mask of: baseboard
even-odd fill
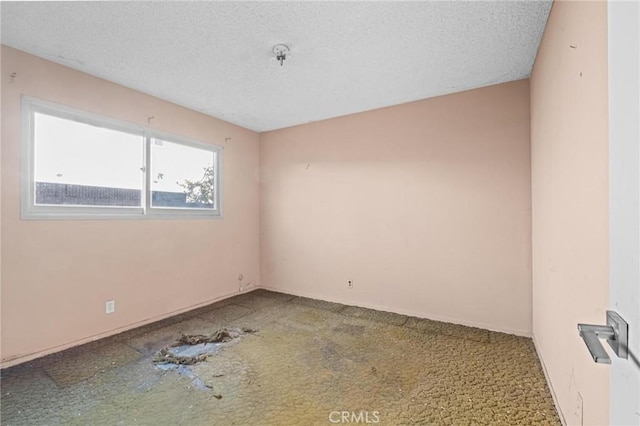
[[[401,309],[392,309],[387,306],[380,306],[372,304],[367,304],[355,303],[351,300],[337,299],[329,299],[318,297],[317,295],[304,292],[284,290],[283,289],[262,285],[259,288],[266,290],[298,296],[310,298],[348,305],[389,312],[437,321],[450,323],[504,333],[518,336],[531,338],[531,332],[527,331],[502,327],[496,327],[493,325],[447,317],[434,315],[425,316],[424,312],[417,312]]]
[[[1,362],[0,369],[11,367],[32,360],[58,352],[108,337],[152,323],[218,302],[225,299],[256,290],[258,287],[252,286],[242,291],[237,291],[224,295],[193,305],[186,307],[164,314],[101,333],[81,339],[25,355],[20,355]]]
[[[561,422],[563,426],[567,426],[567,423],[565,419],[561,409],[553,386],[551,381],[543,358],[539,350],[535,335],[532,335],[532,338],[536,352],[538,358],[541,364],[545,379],[549,388],[552,398],[555,407]]]
[[[388,311],[404,315],[473,327],[525,337],[533,337],[529,331],[505,328],[477,322],[462,320],[455,318],[433,315],[424,316],[424,313],[401,309],[390,309],[389,307],[370,304],[355,303],[346,299],[328,300],[306,292],[290,291],[263,285],[259,285],[240,292],[236,291],[193,305],[141,321],[81,339],[32,353],[15,357],[2,362],[1,369],[10,367],[77,346],[95,341],[180,314],[235,296],[253,291],[259,288],[271,291],[321,300],[383,311]],[[560,413],[557,402],[543,362],[538,351],[538,357],[541,361],[547,382],[551,390],[558,413]],[[566,424],[560,414],[564,426]]]

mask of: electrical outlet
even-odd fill
[[[115,311],[115,301],[111,300],[112,301],[107,301],[105,305],[105,310],[107,314],[114,313]]]
[[[348,280],[347,283],[348,288],[351,289],[353,288],[353,280]]]

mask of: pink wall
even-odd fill
[[[535,340],[563,416],[568,424],[580,424],[580,414],[577,405],[578,393],[583,399],[583,421],[585,425],[603,425],[609,422],[609,365],[594,364],[576,330],[577,322],[600,324],[604,322],[608,299],[608,185],[607,2],[571,2],[557,1],[553,6],[531,78],[531,122],[533,218],[533,331]]]
[[[261,191],[261,276],[262,286],[290,293],[526,335],[531,335],[530,202],[529,81],[524,80],[265,133],[260,136]],[[347,280],[354,280],[354,289],[347,289]]]
[[[2,51],[2,225],[2,359],[5,366],[101,336],[237,293],[239,288],[238,274],[244,274],[244,283],[259,284],[259,201],[257,180],[259,163],[258,134],[222,121],[3,46]],[[147,117],[154,116],[151,127],[201,141],[224,145],[224,218],[220,220],[176,220],[20,221],[20,94],[26,94],[117,119],[147,125]],[[109,315],[104,314],[105,300],[116,300],[116,313]],[[14,71],[17,75],[12,83],[9,77]]]

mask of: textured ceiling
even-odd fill
[[[439,2],[3,2],[1,6],[1,40],[4,44],[257,131],[265,131],[528,77],[533,63],[552,1],[490,1],[474,2],[448,1]],[[292,53],[282,67],[273,59],[272,48],[277,43],[289,44]]]

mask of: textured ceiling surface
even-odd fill
[[[468,1],[419,2],[2,2],[1,11],[1,43],[257,131],[265,131],[529,77],[552,1]],[[291,53],[282,66],[273,58],[272,47],[279,43],[290,45]]]

